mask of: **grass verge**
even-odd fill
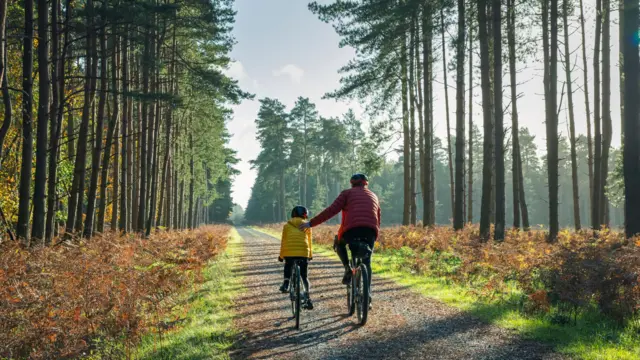
[[[142,340],[135,357],[141,359],[230,359],[228,354],[234,343],[237,334],[233,326],[233,299],[241,290],[241,279],[234,275],[232,269],[237,266],[237,256],[242,250],[241,238],[235,229],[232,229],[230,239],[226,251],[209,264],[204,272],[205,282],[185,296],[185,302],[186,314],[174,331],[146,335]]]
[[[596,311],[585,311],[579,314],[575,324],[554,324],[553,315],[527,315],[521,311],[514,292],[514,299],[489,300],[479,297],[464,287],[444,278],[415,273],[411,269],[416,256],[415,252],[406,246],[398,250],[376,251],[372,267],[375,275],[390,279],[427,297],[441,301],[446,304],[455,307],[494,325],[513,330],[524,338],[544,342],[552,345],[558,351],[572,357],[591,360],[640,359],[640,320],[624,329]],[[329,245],[314,243],[314,252],[337,259],[338,258]],[[253,229],[277,238],[281,235],[273,230],[257,227]]]

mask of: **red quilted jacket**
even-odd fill
[[[377,235],[379,231],[381,220],[381,212],[377,195],[365,187],[360,186],[351,188],[343,191],[330,206],[309,221],[312,227],[322,224],[342,211],[342,218],[341,225],[338,236],[341,240],[343,233],[350,229],[358,227],[366,227],[375,229]]]

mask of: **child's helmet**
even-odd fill
[[[293,208],[291,212],[291,216],[292,218],[296,217],[307,218],[308,214],[308,211],[306,207],[298,205]]]

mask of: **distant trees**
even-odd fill
[[[494,240],[502,240],[508,218],[512,218],[514,227],[528,229],[533,221],[548,224],[550,241],[555,241],[561,224],[565,224],[566,213],[559,204],[573,203],[572,226],[579,230],[585,209],[591,209],[592,227],[596,229],[611,222],[610,207],[606,192],[611,150],[610,26],[612,5],[610,0],[596,0],[595,27],[593,114],[595,139],[591,136],[591,105],[588,86],[584,6],[582,2],[552,1],[528,2],[515,0],[443,1],[404,1],[310,3],[309,7],[321,20],[331,23],[345,45],[357,49],[356,58],[340,70],[343,75],[341,88],[326,95],[335,99],[355,98],[366,104],[370,116],[389,115],[389,125],[396,128],[403,140],[399,149],[403,166],[402,224],[412,223],[421,206],[423,224],[429,226],[445,206],[452,211],[454,228],[459,229],[467,222],[474,220],[474,172],[481,166],[480,234],[485,239],[489,238],[492,222],[495,226]],[[527,175],[533,170],[527,159],[539,160],[536,155],[525,154],[518,111],[517,63],[534,52],[541,55],[544,99],[546,137],[545,159],[535,170],[544,170],[545,185],[539,183]],[[446,141],[446,169],[450,179],[447,191],[455,195],[448,202],[436,191],[438,172],[435,156],[438,151],[434,134],[433,81],[442,73],[445,112],[442,119],[449,134],[448,75],[449,66],[445,57],[450,45],[455,49],[456,126],[455,171],[452,163],[453,153],[448,135]],[[572,21],[579,22],[582,39],[582,56],[587,132],[586,139],[576,134],[576,123],[572,69],[570,35]],[[483,136],[475,142],[473,116],[474,44],[479,47],[480,88],[483,119]],[[568,162],[563,157],[565,142],[559,127],[559,115],[564,108],[568,115]],[[539,190],[538,185],[546,189],[541,195],[546,201],[546,221],[539,222],[539,208],[532,192]],[[469,75],[469,134],[464,132],[465,75]],[[579,175],[583,168],[588,175],[589,204],[582,203]],[[502,59],[508,60],[510,102],[504,102]],[[458,20],[457,36],[446,35],[453,18]],[[410,158],[415,150],[421,157],[414,175]],[[413,192],[422,192],[422,205],[412,206]],[[560,186],[570,186],[572,197],[566,202]],[[586,141],[585,163],[581,162],[581,139]],[[558,61],[564,65],[564,81],[558,78]],[[503,120],[506,112],[511,112],[511,126],[506,127]],[[412,191],[414,177],[420,177],[419,188]],[[418,126],[414,126],[413,111],[418,111]],[[566,184],[563,172],[565,167],[571,178]],[[441,69],[436,68],[438,56],[443,61]],[[468,72],[463,68],[465,60],[470,62]],[[465,24],[466,28],[470,31],[467,44],[465,37]],[[505,166],[504,159],[511,159],[511,166]],[[482,145],[481,156],[476,151],[478,144]],[[566,83],[559,92],[558,81]],[[626,14],[626,1],[620,12]],[[573,10],[580,9],[577,20]],[[506,54],[501,50],[504,44],[508,49]]]

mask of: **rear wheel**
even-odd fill
[[[366,266],[361,265],[358,269],[356,277],[356,296],[357,312],[358,320],[360,325],[365,325],[367,321],[369,306],[369,289],[368,274]]]

